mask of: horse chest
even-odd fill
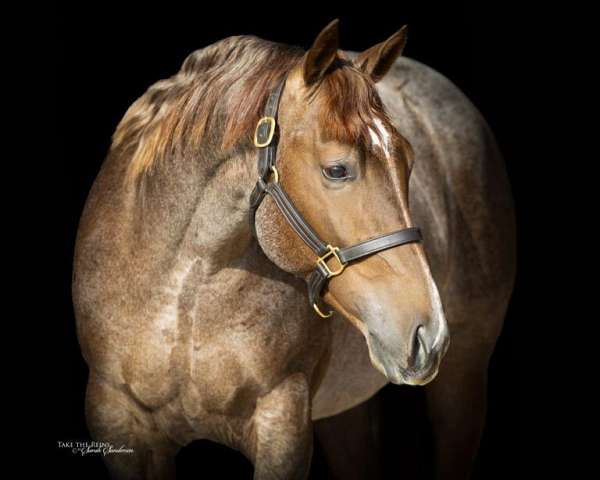
[[[332,416],[350,409],[367,400],[378,392],[389,380],[372,366],[365,340],[357,329],[340,316],[335,315],[330,319],[331,327],[331,354],[322,380],[313,398],[312,407],[312,416],[313,420]]]
[[[178,387],[182,413],[190,421],[204,425],[207,417],[235,415],[243,417],[251,415],[257,398],[268,392],[288,374],[301,370],[309,377],[323,350],[327,336],[319,331],[319,322],[308,314],[305,302],[296,300],[299,294],[295,285],[245,272],[232,271],[222,273],[209,284],[197,284],[191,297],[194,301],[179,309],[177,323],[179,331],[177,337],[184,345],[181,349],[184,353],[177,358]]]

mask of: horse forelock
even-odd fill
[[[319,114],[321,126],[325,140],[335,140],[345,143],[369,147],[385,141],[381,136],[380,124],[390,124],[377,91],[370,77],[358,69],[349,61],[342,57],[337,59],[332,67],[319,84],[313,96],[320,97]],[[376,132],[377,140],[373,140],[373,132]]]

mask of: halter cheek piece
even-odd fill
[[[307,278],[309,301],[317,313],[324,318],[330,317],[333,312],[323,313],[319,306],[321,292],[329,278],[342,274],[348,263],[390,248],[422,240],[420,230],[414,227],[404,229],[370,239],[345,248],[335,247],[323,241],[306,221],[282,188],[279,182],[279,175],[275,165],[277,146],[277,128],[276,121],[279,102],[285,83],[285,79],[270,93],[265,110],[265,116],[258,121],[253,142],[258,149],[258,169],[259,177],[250,198],[250,225],[252,233],[256,238],[255,214],[265,195],[270,195],[289,224],[300,237],[316,254],[316,268]],[[329,266],[328,261],[334,261],[334,267]]]

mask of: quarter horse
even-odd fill
[[[114,134],[112,145],[90,192],[79,226],[74,262],[73,295],[80,346],[90,371],[86,395],[86,418],[93,438],[134,449],[132,454],[104,457],[114,478],[174,478],[176,451],[195,439],[208,439],[241,451],[253,464],[255,479],[299,479],[307,477],[312,455],[313,421],[333,416],[365,402],[387,383],[425,385],[428,408],[435,439],[436,472],[439,478],[465,478],[476,453],[485,417],[487,364],[502,326],[515,275],[515,231],[512,201],[503,161],[490,130],[478,111],[450,81],[422,64],[400,56],[406,40],[405,28],[360,54],[338,50],[338,24],[335,20],[318,35],[309,51],[248,36],[230,37],[190,54],[177,74],[155,84],[129,108]]]

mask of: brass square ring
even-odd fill
[[[317,259],[317,265],[322,267],[327,273],[327,278],[329,278],[341,274],[345,268],[347,264],[342,262],[338,255],[339,247],[334,247],[330,245],[327,245],[328,251],[322,256]],[[327,265],[326,260],[332,256],[338,261],[339,265],[338,269],[333,270]]]

